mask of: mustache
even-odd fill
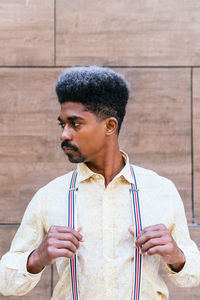
[[[70,144],[68,141],[64,141],[61,143],[61,147],[64,151],[63,147],[64,149],[64,147],[73,149],[74,151],[78,151],[78,148],[74,145]]]

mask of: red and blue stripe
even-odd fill
[[[135,173],[132,165],[130,165],[130,170],[134,180],[134,183],[131,184],[130,192],[131,190],[133,212],[135,227],[135,235],[136,237],[141,233],[142,229],[142,225],[140,207],[138,190]],[[142,257],[140,248],[135,248],[134,273],[134,280],[133,287],[134,291],[132,300],[140,300],[141,281],[142,261]],[[71,178],[69,191],[68,196],[68,226],[75,229],[75,194],[76,190],[77,170],[74,170]],[[72,296],[73,300],[79,300],[78,288],[77,263],[77,256],[74,254],[74,258],[70,259],[70,272],[71,276]]]
[[[131,189],[130,189],[132,197],[133,211],[135,227],[135,235],[136,237],[141,233],[142,229],[142,225],[140,207],[138,190],[135,173],[133,169],[133,167],[131,164],[130,168],[134,181],[135,182],[131,184]],[[140,299],[141,279],[142,260],[142,256],[140,248],[136,248],[135,251],[135,258],[134,265],[135,263],[134,274],[134,285],[133,300],[138,300]]]
[[[75,229],[75,197],[76,187],[77,173],[78,175],[77,170],[74,170],[71,178],[69,190],[68,195],[68,227]],[[78,279],[77,272],[77,258],[76,253],[72,259],[70,259],[70,270],[71,278],[72,296],[73,300],[79,300],[78,287],[78,282],[77,277]]]

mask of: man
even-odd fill
[[[123,76],[107,68],[91,66],[70,68],[62,74],[58,81],[56,89],[61,108],[58,119],[62,129],[61,146],[72,163],[78,163],[77,170],[55,179],[37,192],[27,208],[20,226],[12,243],[10,251],[2,257],[0,269],[0,290],[5,295],[23,295],[30,291],[38,282],[45,267],[55,262],[55,260],[60,278],[54,290],[52,300],[76,299],[87,300],[93,299],[122,300],[138,299],[149,300],[168,299],[168,290],[158,272],[160,259],[164,261],[170,278],[179,286],[194,286],[200,282],[200,254],[194,242],[190,239],[182,201],[173,183],[151,171],[135,166],[130,166],[128,156],[119,149],[118,137],[129,95],[129,87]]]

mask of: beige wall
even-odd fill
[[[112,67],[125,75],[131,85],[131,95],[120,137],[121,147],[128,152],[133,163],[151,169],[173,180],[180,192],[185,206],[188,222],[200,223],[200,46],[200,0],[109,0],[75,0],[0,0],[0,169],[1,188],[0,193],[0,255],[7,251],[27,205],[38,188],[57,176],[63,174],[74,167],[69,163],[60,149],[59,135],[60,131],[57,125],[57,118],[59,107],[54,90],[58,75],[66,66],[95,64]],[[50,299],[50,295],[57,276],[52,268],[47,268],[40,284],[29,294],[22,299]],[[187,299],[196,300],[200,298],[200,288],[180,289],[169,283],[171,296],[171,300]],[[190,226],[191,235],[200,248],[200,226]],[[18,299],[18,297],[10,297],[7,299]],[[0,299],[6,299],[1,295]]]

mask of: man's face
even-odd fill
[[[67,156],[72,163],[88,162],[96,159],[103,151],[105,143],[105,121],[99,121],[96,117],[94,113],[85,110],[85,106],[80,103],[66,102],[61,104],[61,108],[60,115],[58,119],[63,130],[60,140],[62,141],[61,146]]]

